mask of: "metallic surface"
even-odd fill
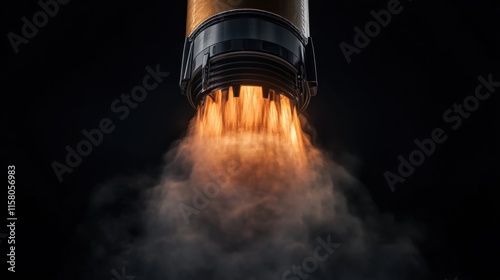
[[[187,15],[186,37],[188,36],[204,21],[212,16],[221,12],[239,9],[255,9],[262,10],[276,14],[286,19],[298,28],[305,38],[309,37],[309,13],[308,0],[188,0]]]

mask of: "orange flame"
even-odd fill
[[[272,99],[263,97],[262,87],[256,86],[241,86],[239,97],[234,97],[232,87],[225,91],[218,90],[207,96],[205,104],[199,108],[194,125],[194,134],[196,141],[214,152],[213,156],[217,157],[217,153],[233,154],[237,153],[240,159],[246,160],[251,159],[281,165],[292,164],[298,166],[305,164],[305,146],[308,140],[304,137],[297,112],[289,99],[282,95],[275,95]]]

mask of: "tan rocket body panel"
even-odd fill
[[[188,0],[187,11],[187,15],[186,36],[188,36],[203,22],[207,19],[219,13],[237,9],[254,9],[266,11],[280,16],[291,22],[302,34],[305,38],[309,38],[309,9],[307,0]]]

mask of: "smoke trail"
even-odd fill
[[[92,260],[88,263],[87,279],[94,279],[113,268],[127,267],[127,272],[138,279],[214,279],[218,280],[277,279],[338,279],[345,280],[368,279],[424,279],[425,271],[413,242],[418,236],[410,225],[398,225],[388,216],[378,213],[364,188],[340,166],[324,156],[302,132],[297,115],[284,99],[274,101],[260,98],[259,103],[251,105],[256,89],[242,88],[239,99],[233,98],[232,89],[227,92],[216,92],[192,122],[186,137],[182,139],[167,153],[163,172],[159,179],[140,177],[118,180],[102,185],[95,197],[92,226],[96,231],[93,237]],[[317,261],[317,267],[307,267],[306,259],[317,255],[318,246],[322,247],[321,256],[329,256]],[[327,243],[342,244],[328,248]]]

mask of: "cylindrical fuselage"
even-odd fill
[[[300,30],[303,36],[309,37],[309,9],[307,0],[188,0],[187,15],[186,36],[188,36],[205,20],[219,13],[237,9],[255,9],[270,12],[280,16],[288,20]]]

